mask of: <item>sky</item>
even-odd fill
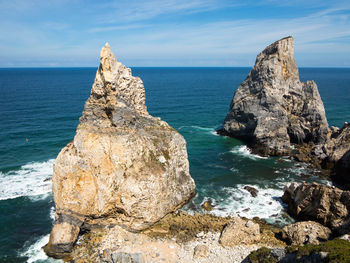
[[[295,57],[298,65],[302,67],[350,67],[350,0],[325,1],[321,0],[264,0],[152,0],[145,1],[123,0],[85,0],[0,0],[0,67],[97,67],[99,62],[99,52],[105,41],[109,43],[118,60],[130,67],[141,66],[218,66],[222,67],[253,66],[257,54],[272,42],[290,35],[294,37]]]

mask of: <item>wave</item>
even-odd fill
[[[189,129],[202,131],[206,133],[206,134],[210,134],[215,136],[219,136],[216,132],[216,131],[215,127],[207,128],[209,127],[204,127],[193,125],[191,126],[180,126],[178,129],[178,130]]]
[[[11,199],[23,196],[29,196],[35,199],[41,197],[36,197],[42,194],[42,198],[46,198],[50,194],[51,190],[51,183],[52,171],[54,159],[49,160],[44,162],[32,162],[24,165],[18,170],[14,170],[4,173],[0,173],[0,200],[4,200]]]
[[[249,158],[254,160],[259,159],[268,159],[268,157],[263,157],[256,154],[252,154],[250,149],[245,145],[240,145],[242,146],[237,146],[233,147],[233,148],[230,152],[241,156]]]
[[[233,216],[238,215],[242,217],[251,218],[258,217],[264,219],[269,223],[276,224],[286,224],[294,221],[283,212],[285,207],[281,200],[281,196],[283,195],[283,190],[269,188],[267,189],[261,188],[256,185],[249,185],[258,190],[257,197],[252,197],[248,191],[244,189],[245,184],[239,184],[234,187],[222,187],[226,197],[225,199],[220,198],[219,201],[213,200],[216,205],[212,213],[218,216]]]
[[[48,243],[49,239],[49,234],[42,237],[34,243],[32,244],[27,248],[26,248],[24,252],[20,253],[20,256],[28,258],[26,262],[28,263],[41,262],[49,262],[56,263],[63,262],[62,260],[58,260],[56,259],[50,258],[47,256],[42,248]]]

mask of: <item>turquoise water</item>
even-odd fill
[[[0,262],[47,262],[48,260],[40,249],[47,241],[53,220],[54,206],[50,191],[51,187],[52,164],[60,149],[72,140],[85,100],[88,98],[95,74],[96,68],[67,68],[65,69],[0,69],[0,239]],[[143,79],[146,91],[146,103],[149,111],[152,115],[161,117],[181,133],[187,142],[191,173],[197,184],[197,195],[187,210],[198,210],[203,201],[211,199],[215,205],[214,214],[221,215],[238,214],[249,217],[259,216],[273,223],[282,224],[289,220],[283,217],[283,206],[280,199],[285,181],[320,180],[315,177],[306,178],[302,175],[314,172],[304,165],[292,162],[285,158],[282,162],[276,158],[263,158],[251,154],[241,141],[230,138],[217,136],[214,131],[220,126],[228,110],[234,91],[249,73],[250,68],[133,68],[133,73]],[[350,69],[301,68],[300,73],[302,80],[316,80],[323,100],[330,125],[340,126],[346,121],[350,121]],[[242,188],[246,185],[250,185],[259,189],[258,198],[253,198]]]

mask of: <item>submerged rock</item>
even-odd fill
[[[89,229],[96,225],[118,225],[131,231],[140,231],[155,223],[167,214],[178,209],[189,201],[195,195],[195,184],[189,173],[189,166],[185,140],[179,133],[159,118],[152,117],[147,111],[145,104],[145,93],[142,79],[132,76],[130,69],[117,61],[108,44],[101,49],[100,65],[97,71],[91,94],[86,103],[73,141],[61,150],[54,164],[54,171],[52,180],[53,194],[56,207],[56,219],[46,251],[49,255],[56,256],[64,244],[66,252],[74,242],[77,236],[76,229]],[[58,224],[69,224],[74,231],[67,231]],[[57,231],[61,231],[68,238],[56,239]]]
[[[328,125],[323,104],[316,85],[314,81],[300,82],[298,70],[294,57],[293,37],[286,37],[270,45],[258,55],[254,67],[245,80],[237,89],[231,103],[229,112],[224,121],[222,129],[219,133],[244,140],[252,147],[255,152],[265,155],[285,155],[291,152],[291,144],[312,143],[323,143],[327,141]]]
[[[284,193],[282,200],[288,204],[288,213],[300,220],[311,220],[316,221],[329,228],[336,234],[344,234],[349,232],[350,222],[350,191],[343,191],[338,188],[315,183],[312,184],[304,183],[299,184],[295,183],[285,185]]]

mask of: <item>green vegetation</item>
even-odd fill
[[[313,254],[311,253],[323,252],[327,252],[329,253],[324,262],[331,263],[345,263],[350,262],[350,242],[345,240],[339,239],[334,239],[318,245],[313,245],[309,244],[304,246],[291,246],[287,248],[287,253],[296,253],[297,257],[306,256]]]
[[[272,256],[271,256],[270,252],[271,250],[265,247],[263,247],[249,254],[248,258],[250,262],[263,263],[276,263],[278,262],[277,259]]]

